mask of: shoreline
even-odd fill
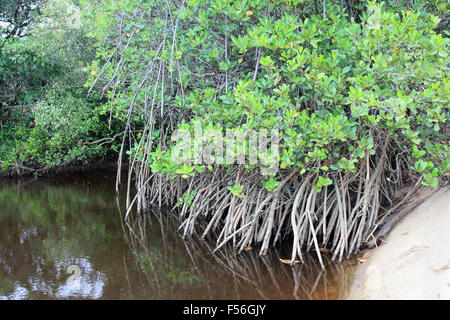
[[[363,256],[359,258],[359,264],[353,267],[352,274],[353,280],[346,295],[343,299],[356,300],[371,300],[386,299],[390,300],[409,299],[425,299],[429,300],[450,299],[450,251],[448,247],[450,240],[450,186],[445,186],[434,192],[427,190],[417,197],[411,205],[413,208],[395,225],[378,247],[366,251]],[[414,202],[424,201],[415,207]]]
[[[26,168],[27,171],[25,171],[19,174],[13,170],[5,171],[0,171],[0,179],[20,178],[30,176],[32,176],[36,174],[40,177],[48,178],[75,174],[85,174],[102,172],[113,173],[117,173],[117,161],[109,161],[107,162],[101,162],[84,165],[77,165],[73,164],[62,166],[54,167],[46,169],[38,168]],[[123,171],[128,169],[128,163],[123,163],[121,170]]]

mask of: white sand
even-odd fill
[[[357,265],[354,270],[354,278],[347,297],[348,299],[450,299],[450,186],[441,189],[412,211],[393,228],[379,247],[368,251],[369,255],[367,262]],[[424,193],[421,197],[426,197]]]

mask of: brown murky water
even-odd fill
[[[281,248],[273,249],[263,258],[252,251],[236,254],[230,247],[212,254],[214,244],[208,241],[184,240],[176,233],[177,221],[166,212],[155,212],[136,215],[126,224],[122,218],[123,211],[117,205],[124,202],[114,196],[114,178],[92,174],[88,176],[53,179],[0,180],[0,299],[333,299],[342,298],[351,282],[349,268],[344,264],[329,263],[326,271],[322,271],[313,254],[305,257],[305,263],[294,267],[282,264],[278,259],[289,257],[289,251]]]

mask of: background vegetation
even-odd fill
[[[5,22],[2,28],[2,40],[0,60],[0,122],[1,126],[0,137],[0,164],[3,170],[21,173],[37,170],[42,171],[49,168],[81,160],[88,161],[94,157],[103,157],[108,149],[97,143],[92,142],[108,136],[110,131],[99,114],[98,106],[105,101],[99,95],[93,94],[87,97],[87,90],[83,85],[88,76],[83,68],[95,58],[95,50],[85,33],[91,22],[82,18],[78,2],[56,0],[54,1],[12,1],[2,2],[2,6],[10,5],[12,12],[2,10],[2,21],[9,21],[16,13],[32,15],[33,19],[15,33],[10,32],[11,27]]]

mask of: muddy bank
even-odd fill
[[[360,264],[354,267],[354,280],[346,297],[348,299],[450,299],[450,187],[446,186],[433,194],[425,192],[414,201],[426,200],[405,216],[392,230],[377,248],[367,251]]]

